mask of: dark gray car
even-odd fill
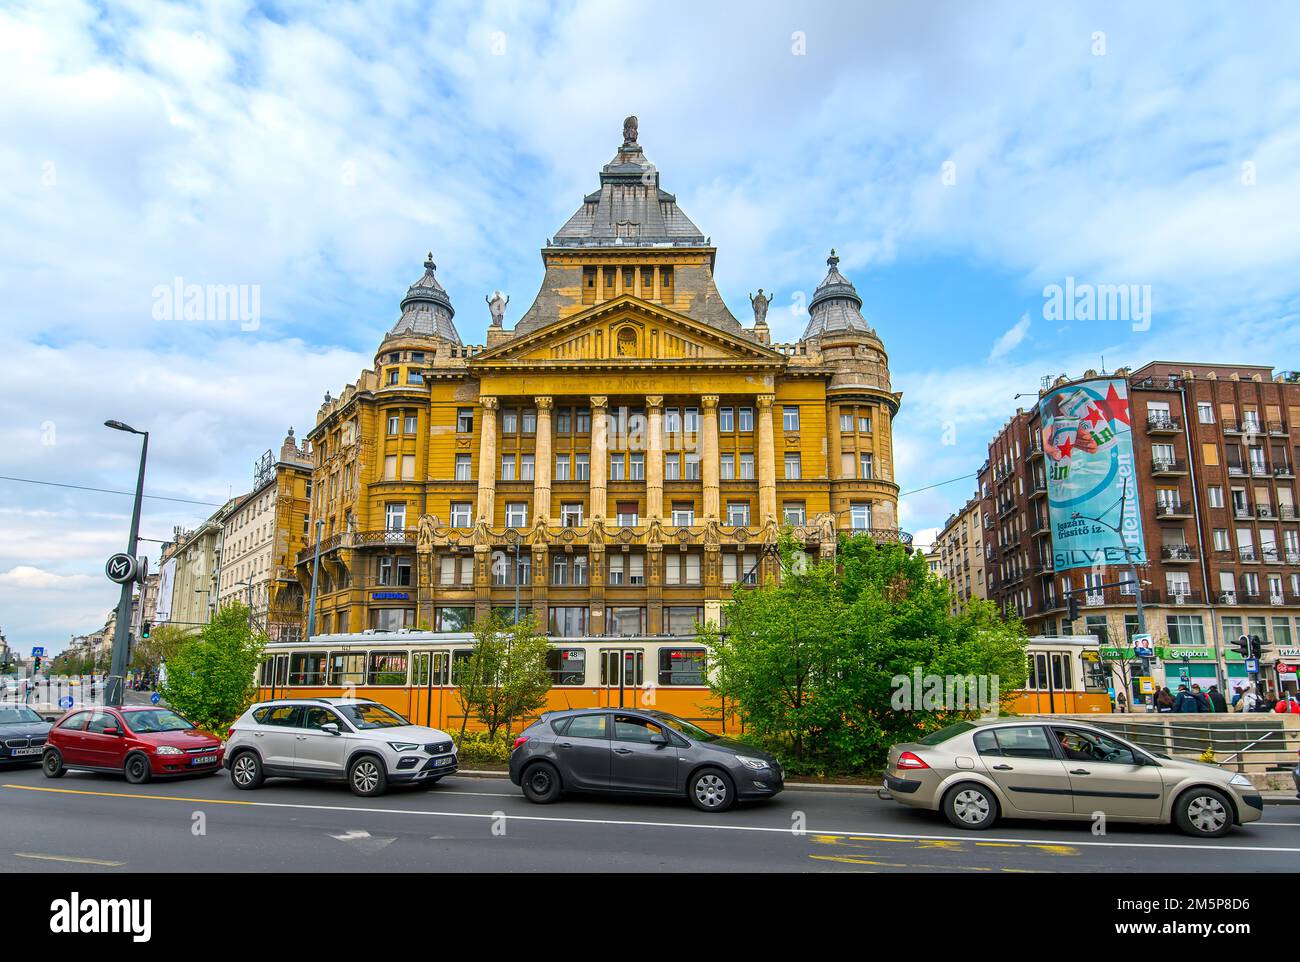
[[[0,765],[37,763],[41,761],[49,730],[53,727],[31,708],[21,705],[0,705]]]
[[[510,778],[531,802],[553,803],[563,791],[679,796],[685,795],[698,809],[711,812],[725,811],[738,800],[773,797],[784,788],[780,763],[768,753],[744,743],[716,735],[667,713],[652,710],[582,709],[547,713],[523,732],[515,742],[509,761]]]

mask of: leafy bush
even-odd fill
[[[493,735],[485,731],[479,732],[467,732],[457,737],[459,766],[464,767],[473,764],[494,764],[507,765],[514,737],[508,737],[502,730]]]

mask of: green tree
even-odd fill
[[[249,628],[249,609],[243,603],[234,602],[224,605],[209,623],[203,626],[199,633],[184,640],[168,662],[166,683],[159,692],[169,706],[200,728],[223,736],[228,728],[254,701],[256,690],[255,673],[261,662],[267,637]]]
[[[1001,702],[1026,681],[1025,631],[1018,621],[1004,621],[991,603],[977,600],[951,615],[951,594],[947,583],[929,573],[923,556],[896,545],[877,546],[868,536],[842,537],[835,561],[811,563],[787,536],[778,543],[783,576],[777,581],[749,590],[738,590],[726,610],[726,632],[708,626],[701,632],[714,660],[709,683],[750,732],[789,759],[797,769],[854,770],[880,763],[890,744],[916,736],[955,719],[980,714],[946,699],[917,698],[915,680],[943,679],[971,695],[995,693]]]
[[[545,706],[552,679],[547,664],[548,642],[530,615],[514,624],[500,612],[477,621],[474,627],[475,643],[471,656],[458,662],[453,667],[453,683],[457,686],[464,714],[460,733],[462,738],[471,712],[487,727],[490,739],[504,726],[508,738],[512,733],[515,722]]]

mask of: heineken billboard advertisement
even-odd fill
[[[1055,569],[1060,571],[1072,568],[1146,563],[1137,493],[1137,474],[1134,459],[1127,382],[1121,378],[1099,378],[1063,386],[1048,393],[1040,401],[1041,438],[1047,469],[1047,490]]]

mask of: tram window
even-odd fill
[[[411,685],[415,687],[428,686],[430,682],[430,652],[417,652],[414,656],[412,664]]]
[[[274,661],[269,659],[261,664],[260,669],[260,682],[263,687],[268,687],[273,684],[274,668]]]
[[[705,675],[707,650],[702,648],[660,648],[659,656],[658,685],[700,686],[705,684]]]
[[[329,662],[329,685],[334,686],[358,685],[364,683],[365,673],[365,653],[331,652]]]
[[[367,677],[367,684],[372,685],[390,686],[405,685],[407,680],[408,651],[377,651],[370,653]]]
[[[1070,656],[1054,652],[1051,656],[1052,680],[1052,686],[1054,690],[1067,691],[1071,688]]]
[[[302,652],[291,654],[290,659],[289,686],[318,686],[326,684],[326,652]]]
[[[1003,753],[997,741],[996,733],[992,730],[986,729],[976,733],[973,738],[975,747],[978,753],[982,755],[999,756]]]
[[[1026,726],[997,729],[997,738],[1003,755],[1010,757],[1052,759],[1054,755],[1047,738],[1045,730],[1038,726]]]
[[[649,744],[653,735],[665,735],[662,727],[645,719],[636,716],[614,715],[614,738],[619,741],[634,742]]]
[[[452,652],[451,671],[451,683],[459,686],[457,679],[463,672],[467,671],[473,655],[473,649],[457,649]]]
[[[585,650],[581,649],[551,648],[547,653],[547,665],[554,686],[582,686],[585,682]]]

